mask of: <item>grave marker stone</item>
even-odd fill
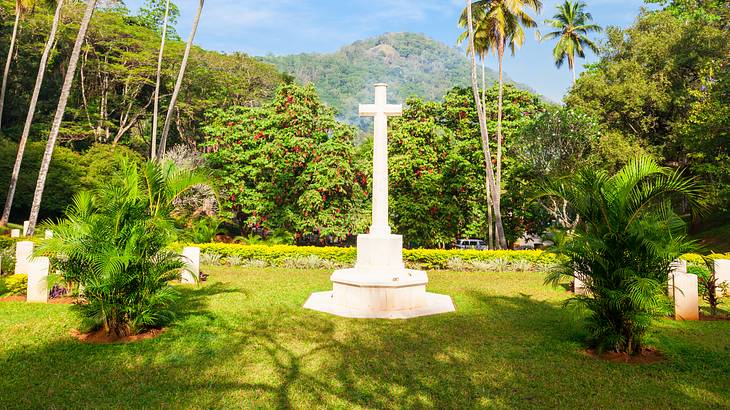
[[[48,278],[50,266],[50,262],[48,258],[44,257],[40,257],[34,258],[28,263],[27,302],[43,303],[47,303],[48,299]]]
[[[28,241],[22,241],[16,243],[16,255],[15,274],[28,274],[29,264],[31,261],[34,248],[34,242]]]
[[[200,262],[200,248],[196,247],[185,247],[182,254],[184,262],[186,266],[182,273],[182,277],[181,282],[184,284],[194,284],[198,281],[200,269],[199,270]]]

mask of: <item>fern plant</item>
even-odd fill
[[[54,233],[53,238],[46,240],[39,248],[40,252],[54,258],[58,262],[67,281],[81,284],[86,303],[75,306],[84,321],[93,328],[101,327],[109,334],[120,336],[138,333],[147,329],[160,326],[174,317],[170,307],[178,295],[168,282],[178,278],[184,265],[179,256],[166,248],[176,237],[172,216],[174,199],[195,185],[206,183],[207,177],[197,171],[180,170],[171,163],[148,162],[139,166],[124,160],[118,174],[112,176],[109,183],[91,192],[84,192],[77,195],[62,221],[46,224]]]
[[[548,274],[545,282],[555,284],[566,277],[582,280],[588,291],[587,295],[574,297],[571,301],[580,303],[589,310],[588,329],[594,346],[600,351],[606,350],[636,354],[641,351],[646,334],[654,318],[668,312],[669,306],[665,293],[671,262],[684,253],[694,249],[694,243],[685,236],[686,224],[673,208],[673,200],[683,199],[693,211],[703,210],[702,189],[694,180],[684,177],[681,172],[662,167],[649,158],[638,158],[630,162],[613,176],[598,170],[586,169],[567,179],[553,182],[545,189],[543,194],[565,199],[583,221],[576,229],[557,245],[556,249],[566,260],[560,269]]]

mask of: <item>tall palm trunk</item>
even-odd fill
[[[488,224],[488,245],[489,249],[495,249],[494,230],[493,203],[491,196],[491,191],[490,186],[487,180],[485,174],[486,189],[487,195],[487,205],[488,216],[487,220]],[[483,54],[482,57],[482,101],[486,101],[486,78],[485,57]]]
[[[503,138],[502,129],[503,107],[503,92],[504,88],[503,75],[503,60],[504,54],[505,40],[502,36],[498,49],[499,76],[498,81],[498,105],[497,128],[497,166],[495,189],[494,197],[498,198],[494,201],[493,206],[495,209],[495,218],[498,218],[497,235],[497,240],[501,249],[507,248],[506,238],[504,232],[501,217],[501,209],[501,191],[502,169]],[[496,217],[497,213],[500,217]]]
[[[2,120],[4,108],[5,93],[11,64],[17,38],[17,33],[20,21],[21,9],[19,5],[16,5],[16,14],[7,58],[4,68],[2,83],[0,87],[0,130],[2,127]]]
[[[54,118],[45,151],[42,160],[40,168],[29,219],[28,236],[32,236],[37,222],[39,212],[45,184],[51,159],[60,130],[61,125],[73,82],[82,46],[85,39],[86,33],[96,5],[97,0],[88,0],[87,6],[77,35],[72,53],[70,57],[56,112]]]
[[[204,4],[204,0],[200,0],[199,4],[193,24],[192,30],[186,46],[177,80],[173,92],[165,121],[158,152],[158,156],[160,157],[164,156],[166,149],[166,145],[173,117],[174,108],[182,85],[190,52],[195,36]]]
[[[58,0],[58,2],[49,36],[43,52],[38,71],[34,88],[29,107],[23,131],[19,142],[18,149],[11,177],[10,183],[2,216],[0,219],[0,226],[6,226],[8,222],[16,189],[25,148],[31,127],[46,69],[49,56],[54,44],[56,35],[60,20],[63,4],[63,0]]]
[[[476,52],[471,52],[471,77],[472,89],[478,114],[483,154],[485,159],[485,163],[487,175],[487,181],[491,190],[491,194],[494,204],[495,226],[497,237],[500,238],[504,236],[502,224],[501,213],[499,206],[499,198],[496,194],[495,182],[496,183],[494,170],[491,158],[491,148],[489,145],[489,139],[486,121],[486,115],[479,93],[479,89],[477,77],[477,73]],[[469,35],[469,48],[474,51],[474,32],[471,0],[467,0],[467,20]],[[500,248],[502,244],[500,240]]]
[[[573,59],[569,58],[569,67],[571,71],[572,75],[572,85],[575,85],[576,80],[576,76],[575,67]]]
[[[169,16],[170,0],[166,0],[166,5],[160,46],[156,76],[156,81],[154,97],[153,122],[152,131],[151,149],[150,154],[152,159],[155,159],[157,147],[156,146],[158,126],[159,104],[159,99],[161,76],[161,72],[163,60]]]

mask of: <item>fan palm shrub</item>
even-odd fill
[[[673,208],[674,201],[684,200],[694,212],[703,210],[702,189],[695,180],[684,177],[681,171],[674,171],[660,166],[650,158],[638,158],[630,162],[614,176],[600,170],[584,169],[568,179],[552,182],[542,194],[566,200],[583,222],[555,248],[565,259],[562,267],[547,276],[546,282],[555,284],[567,276],[582,281],[589,293],[575,297],[568,302],[578,302],[588,309],[588,328],[593,346],[600,351],[613,351],[634,354],[640,353],[647,332],[654,318],[668,312],[669,304],[665,292],[671,262],[695,246],[685,235],[686,224]]]
[[[136,333],[162,325],[174,317],[170,307],[178,295],[168,282],[179,278],[184,264],[178,255],[166,247],[177,238],[172,217],[175,199],[189,189],[197,185],[206,183],[206,176],[196,171],[179,169],[171,163],[148,162],[138,165],[126,160],[121,165],[119,173],[111,177],[109,183],[94,190],[76,195],[63,220],[47,224],[47,228],[53,230],[54,236],[39,247],[39,251],[57,260],[66,280],[81,285],[87,303],[75,306],[89,328],[103,328],[107,333],[118,337]]]

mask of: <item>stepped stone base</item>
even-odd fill
[[[402,260],[402,237],[398,235],[359,235],[357,262],[355,268],[336,270],[330,278],[333,283],[333,291],[313,293],[305,303],[305,308],[345,317],[358,318],[403,319],[456,311],[450,296],[425,292],[428,279],[426,272],[416,270],[406,269]]]

